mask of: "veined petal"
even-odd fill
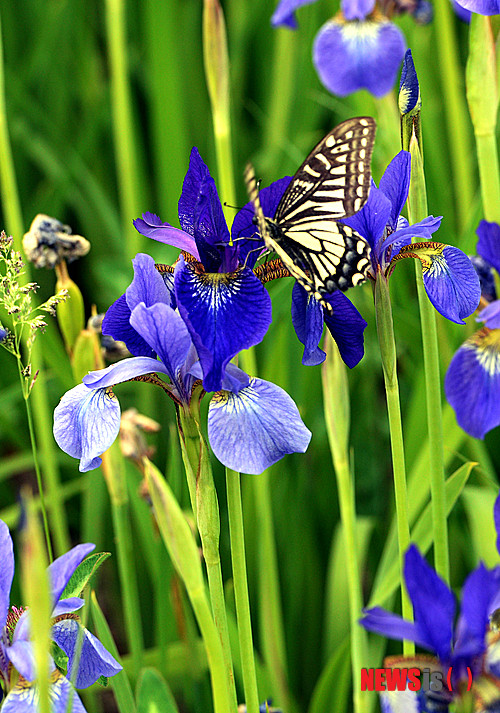
[[[304,346],[304,351],[302,359],[302,365],[317,365],[321,363],[325,360],[326,354],[318,345],[323,333],[324,326],[323,309],[318,301],[305,291],[303,287],[296,281],[292,291],[292,322],[298,339]]]
[[[316,38],[313,51],[313,59],[321,81],[331,93],[344,97],[360,89],[366,89],[378,98],[385,95],[393,88],[399,67],[403,59],[406,47],[404,37],[399,29],[388,21],[344,22],[333,20],[323,26]]]
[[[71,597],[57,602],[53,609],[52,617],[55,618],[64,614],[73,613],[78,610],[82,608],[85,604],[85,600],[79,597]]]
[[[376,260],[378,262],[380,254],[380,247],[379,242],[383,234],[391,215],[391,203],[385,194],[372,183],[372,186],[367,201],[361,210],[352,216],[341,221],[355,230],[369,243]]]
[[[52,605],[55,606],[73,574],[82,561],[95,549],[95,544],[89,543],[85,543],[76,546],[52,562],[47,570],[50,577],[51,585]]]
[[[36,674],[33,646],[30,640],[22,639],[17,641],[15,639],[11,645],[6,647],[7,656],[14,667],[26,681],[34,681]]]
[[[485,323],[485,326],[491,329],[496,329],[500,328],[500,300],[496,300],[491,303],[478,314],[476,318],[476,321]]]
[[[222,378],[227,364],[238,352],[260,342],[264,336],[271,321],[271,301],[267,292],[261,283],[251,270],[243,269],[233,273],[202,273],[198,266],[186,263],[181,256],[175,272],[175,281],[178,307],[181,315],[188,328],[200,359],[204,376],[203,384],[206,391],[216,391],[221,389]]]
[[[411,156],[409,152],[402,150],[393,158],[387,167],[379,183],[379,188],[389,200],[391,204],[391,214],[388,223],[393,230],[396,229],[399,216],[406,202],[409,190],[411,170]]]
[[[345,19],[349,21],[354,20],[364,20],[372,11],[375,4],[375,0],[342,0],[341,5],[341,9]]]
[[[489,622],[490,605],[498,591],[499,586],[498,577],[498,572],[488,570],[481,562],[478,567],[468,576],[462,589],[461,613],[459,629],[460,633],[454,648],[454,658],[470,660],[486,651],[486,635]]]
[[[54,412],[54,437],[60,448],[73,457],[80,458],[80,471],[85,472],[99,466],[101,462],[100,456],[113,442],[118,434],[120,425],[120,407],[118,401],[112,392],[107,389],[90,390],[85,384],[80,384],[69,391],[64,395]]]
[[[6,524],[0,519],[0,562],[2,563],[0,569],[0,631],[6,622],[10,601],[10,594],[14,571],[14,564],[13,545],[9,530]]]
[[[440,661],[445,662],[449,660],[451,652],[455,606],[454,595],[445,583],[430,566],[414,544],[410,546],[405,556],[404,576],[409,596],[413,604],[416,624],[419,634],[419,643],[437,654]]]
[[[350,369],[357,365],[364,355],[364,333],[367,323],[344,293],[337,291],[324,298],[333,306],[333,312],[330,314],[325,311],[324,316],[325,323],[336,343],[342,359]]]
[[[151,346],[130,326],[130,319],[131,311],[127,303],[126,294],[124,294],[109,307],[103,320],[102,327],[102,334],[110,336],[119,341],[123,341],[132,355],[136,357],[144,356],[153,359],[156,355]]]
[[[148,307],[157,303],[164,303],[172,307],[172,295],[167,287],[163,278],[156,268],[154,259],[150,255],[138,253],[132,261],[134,270],[134,277],[125,294],[128,305],[131,311],[139,304],[143,303]]]
[[[208,435],[211,446],[218,460],[226,466],[237,471],[252,474],[259,474],[288,453],[305,452],[310,441],[311,433],[302,422],[297,407],[289,395],[279,387],[269,382],[251,377],[249,386],[234,394],[226,391],[216,393],[210,403],[208,417]]]
[[[382,245],[381,250],[386,251],[388,247],[397,243],[398,245],[404,241],[415,237],[427,239],[431,238],[432,234],[438,230],[441,224],[442,217],[429,216],[415,224],[409,225],[407,221],[400,216],[397,225],[397,229],[386,238]],[[424,246],[420,246],[422,250],[425,250]],[[393,251],[392,256],[397,253]],[[404,221],[404,226],[401,225]],[[416,255],[411,256],[416,258]]]
[[[379,607],[363,610],[364,616],[358,621],[366,630],[374,632],[388,638],[399,640],[406,639],[425,646],[425,642],[420,640],[420,634],[415,624],[407,621],[398,615],[389,612]]]
[[[488,16],[500,14],[500,2],[497,0],[457,0],[457,4],[461,5],[465,9],[475,13]]]
[[[131,357],[123,360],[100,370],[92,371],[83,377],[83,384],[89,389],[102,389],[119,384],[145,374],[158,372],[169,375],[167,368],[163,363],[156,359],[145,357]]]
[[[85,688],[96,682],[100,676],[113,676],[123,668],[105,648],[100,641],[74,619],[62,619],[54,624],[52,628],[52,638],[57,644],[68,656],[68,677],[75,681],[75,688]],[[77,673],[75,678],[72,670],[80,632],[81,646]]]
[[[500,274],[500,227],[497,223],[481,220],[476,231],[479,239],[477,245],[477,253]]]
[[[486,433],[500,424],[500,330],[491,330],[484,328],[475,334],[464,343],[455,354],[448,369],[445,379],[445,391],[447,399],[455,411],[458,424],[469,434],[482,439]]]
[[[177,248],[190,254],[198,260],[199,260],[198,248],[194,239],[191,235],[183,230],[178,229],[165,222],[162,222],[159,217],[150,212],[142,213],[142,217],[133,221],[134,226],[139,233],[145,236],[163,243]]]
[[[39,713],[40,709],[39,704],[39,695],[37,687],[31,684],[26,681],[20,680],[7,696],[2,705],[2,713]],[[52,683],[49,690],[51,705],[51,713],[65,713],[68,709],[68,705],[69,697],[72,696],[71,709],[72,713],[86,713],[85,709],[79,697],[67,679],[58,671],[54,671],[52,675]]]
[[[297,29],[297,24],[295,16],[295,11],[300,7],[307,4],[311,4],[317,0],[280,0],[275,10],[271,19],[271,23],[273,27],[286,26],[292,29]]]
[[[459,324],[464,324],[464,318],[472,314],[479,304],[481,293],[478,277],[470,261],[464,253],[457,248],[445,245],[440,252],[429,254],[425,261],[421,259],[423,267],[423,279],[425,288],[430,301],[439,312],[448,319]]]

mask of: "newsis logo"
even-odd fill
[[[442,671],[431,670],[431,668],[401,668],[377,668],[361,669],[361,690],[382,692],[387,691],[431,691],[437,693],[445,690],[452,692],[452,668],[450,667],[445,675]],[[467,668],[468,680],[467,691],[472,687],[472,672]]]

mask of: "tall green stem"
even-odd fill
[[[254,655],[246,565],[246,561],[241,491],[240,474],[236,472],[226,468],[226,481],[233,575],[241,661],[242,665],[244,690],[247,713],[259,713],[259,702]]]
[[[388,283],[384,275],[379,271],[375,286],[375,307],[378,337],[384,376],[389,423],[393,469],[400,567],[402,610],[403,617],[408,620],[413,620],[413,613],[411,604],[406,591],[403,575],[403,561],[404,555],[410,544],[410,530],[409,526],[405,460],[398,380],[397,375],[397,361],[392,312]],[[414,655],[414,642],[404,641],[404,655]]]

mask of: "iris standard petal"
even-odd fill
[[[414,607],[415,621],[419,634],[419,643],[437,654],[440,661],[445,662],[449,660],[451,652],[455,606],[454,595],[448,587],[420,553],[415,545],[410,546],[405,556],[404,571],[404,576],[409,596]]]
[[[499,0],[457,0],[457,3],[465,9],[475,13],[488,16],[500,14],[500,4]]]
[[[386,251],[388,247],[397,244],[400,250],[402,243],[406,242],[408,245],[412,238],[422,238],[427,239],[431,238],[432,234],[438,230],[441,224],[442,217],[428,216],[421,221],[410,226],[407,221],[400,216],[397,225],[398,226],[395,232],[390,233],[381,246],[381,251]],[[398,251],[394,251],[391,255],[397,254]]]
[[[322,83],[332,93],[343,97],[360,89],[366,89],[378,98],[386,94],[393,88],[399,67],[403,59],[406,47],[404,37],[400,30],[389,21],[343,22],[332,20],[323,26],[316,38],[313,51],[313,60]]]
[[[54,438],[62,450],[76,458],[80,458],[80,471],[84,472],[98,467],[101,462],[100,456],[113,442],[118,434],[120,425],[120,407],[118,401],[112,392],[107,389],[90,390],[85,384],[80,384],[69,391],[64,395],[54,412]]]
[[[318,345],[323,333],[324,323],[323,310],[319,302],[308,293],[304,289],[300,284],[295,282],[292,292],[292,322],[298,339],[304,346],[304,350],[302,360],[302,364],[315,366],[321,363],[325,360],[326,354]]]
[[[428,296],[432,304],[444,317],[458,324],[464,324],[464,318],[472,314],[479,304],[481,293],[479,282],[476,272],[467,256],[457,248],[450,246],[441,246],[442,250],[429,255],[429,259],[422,260],[424,285]]]
[[[238,352],[260,342],[264,336],[271,322],[271,301],[266,289],[250,269],[243,269],[233,273],[203,273],[196,264],[186,263],[181,256],[175,272],[175,282],[178,307],[181,315],[188,328],[200,359],[204,376],[203,384],[206,391],[216,391],[221,389],[221,381],[227,364]]]
[[[73,613],[78,610],[82,608],[85,604],[85,600],[79,597],[72,597],[62,600],[58,601],[55,605],[52,612],[52,617],[55,618],[64,614]]]
[[[485,328],[475,334],[464,343],[455,354],[448,369],[445,379],[445,388],[446,398],[455,411],[458,424],[469,434],[478,438],[484,438],[486,433],[500,424],[500,330],[489,330]]]
[[[471,17],[471,11],[466,9],[455,0],[452,0],[452,5],[456,15],[464,22],[470,23]]]
[[[158,216],[150,212],[142,213],[142,217],[133,221],[134,226],[139,233],[147,237],[180,249],[190,254],[199,261],[199,255],[195,240],[191,235],[183,230],[178,229],[172,226],[168,223],[163,223]]]
[[[465,657],[471,659],[483,653],[486,649],[486,635],[489,623],[490,605],[498,591],[498,573],[487,569],[481,562],[478,567],[468,576],[462,589],[461,614],[462,625],[460,635],[454,647],[454,657]]]
[[[476,318],[476,321],[485,323],[485,326],[491,329],[496,329],[500,328],[500,300],[496,300],[490,304],[479,313]]]
[[[52,638],[68,657],[68,677],[73,680],[76,688],[85,688],[96,682],[100,676],[113,676],[123,668],[105,648],[100,641],[74,619],[64,619],[55,623],[52,628]],[[77,673],[75,678],[73,671],[74,657],[78,651],[79,635],[81,639],[81,646]]]
[[[297,23],[295,17],[295,11],[300,7],[304,5],[311,4],[317,0],[280,0],[271,18],[271,23],[273,27],[286,26],[292,29],[297,29]]]
[[[379,241],[383,234],[391,215],[391,203],[385,194],[372,183],[372,186],[367,201],[361,210],[354,215],[341,221],[357,231],[368,242],[378,262],[380,251]]]
[[[411,167],[411,156],[409,152],[402,150],[393,158],[387,167],[379,183],[379,188],[389,200],[391,204],[391,211],[390,218],[387,222],[390,227],[393,231],[396,229],[399,216],[406,202],[408,195],[410,183]]]
[[[325,311],[324,317],[325,323],[336,343],[342,359],[350,369],[357,365],[364,355],[364,333],[367,323],[347,297],[340,290],[324,298],[334,307],[331,315]]]
[[[146,357],[132,357],[113,364],[103,369],[89,372],[83,379],[84,385],[89,389],[102,389],[119,384],[145,374],[158,372],[169,375],[168,371],[164,364],[158,360]]]
[[[407,621],[398,615],[393,614],[379,607],[374,607],[363,611],[364,616],[358,622],[366,629],[386,637],[398,640],[405,639],[423,645],[426,644],[420,640],[420,634],[415,624]]]
[[[91,543],[85,543],[76,546],[52,562],[47,570],[49,575],[51,584],[52,606],[54,606],[59,600],[70,579],[77,568],[86,557],[95,549],[95,545]]]
[[[1,564],[0,571],[0,631],[6,622],[10,601],[10,593],[14,572],[14,564],[13,545],[9,530],[6,524],[0,519],[0,560]]]
[[[269,382],[252,377],[249,386],[234,394],[225,391],[216,393],[210,403],[208,415],[208,435],[211,446],[218,460],[226,466],[237,471],[250,474],[259,474],[286,455],[295,452],[305,452],[311,439],[311,433],[302,422],[297,407],[289,395],[279,387]]]
[[[163,278],[156,268],[154,259],[150,255],[138,253],[132,261],[134,272],[134,276],[132,282],[125,292],[127,303],[131,311],[140,303],[144,303],[148,307],[157,303],[164,303],[172,307],[172,296]]]
[[[342,0],[341,5],[341,9],[345,19],[349,21],[354,20],[364,20],[372,11],[375,4],[375,0]]]
[[[103,320],[102,327],[102,334],[110,336],[119,341],[123,341],[132,355],[136,357],[145,356],[145,357],[154,358],[156,354],[148,343],[134,330],[130,324],[130,319],[131,311],[127,303],[125,293],[109,307]]]
[[[481,220],[476,231],[479,239],[477,245],[477,253],[500,274],[500,226],[494,222],[489,222]]]

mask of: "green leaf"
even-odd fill
[[[499,555],[496,545],[496,533],[493,515],[493,506],[498,493],[496,489],[484,488],[468,486],[463,492],[463,501],[467,514],[472,537],[472,542],[477,560],[481,560],[490,568],[499,565]]]
[[[141,673],[138,681],[136,695],[137,713],[178,713],[178,708],[174,698],[166,682],[157,670],[152,668],[146,668]]]
[[[350,691],[351,674],[349,636],[347,637],[330,658],[327,664],[323,670],[314,690],[309,708],[307,713],[324,713],[328,711],[348,711],[348,698]]]
[[[79,596],[97,570],[110,555],[110,553],[95,553],[86,558],[76,569],[68,583],[61,597],[63,599]]]

